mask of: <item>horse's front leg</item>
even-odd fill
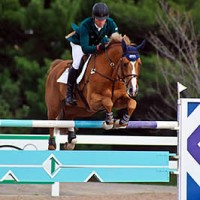
[[[105,130],[109,130],[113,128],[114,124],[114,118],[112,110],[110,111],[106,110],[106,116],[104,124],[103,122],[103,127]]]
[[[136,108],[137,103],[136,102],[135,100],[128,97],[129,98],[126,98],[127,105],[127,109],[126,112],[125,112],[120,120],[116,120],[115,123],[115,128],[126,128],[130,119],[130,117],[131,117],[133,113]]]
[[[103,124],[103,128],[107,130],[112,129],[114,124],[114,119],[112,110],[113,106],[113,101],[112,103],[111,97],[102,95],[98,94],[93,95],[90,102],[91,108],[93,110],[98,110],[103,108],[101,107],[105,108],[106,112],[106,116],[105,121]]]
[[[130,118],[131,117],[133,113],[136,108],[137,103],[136,102],[134,99],[129,99],[128,102],[127,112],[125,113],[124,114],[122,118],[120,120],[120,122],[119,122],[121,126],[127,126]]]

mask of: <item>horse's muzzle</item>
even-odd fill
[[[137,86],[136,90],[133,90],[133,88],[129,88],[128,90],[128,94],[130,98],[135,98],[133,97],[137,96],[139,88]]]

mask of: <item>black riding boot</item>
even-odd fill
[[[73,92],[76,81],[77,75],[77,70],[72,67],[69,70],[68,78],[67,87],[67,92],[66,101],[66,105],[76,105],[76,99],[73,98]]]

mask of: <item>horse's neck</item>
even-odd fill
[[[98,55],[97,54],[95,65],[99,65],[97,66],[102,67],[99,63],[101,63],[105,65],[111,69],[113,68],[114,69],[116,65],[117,65],[119,61],[122,56],[122,49],[120,45],[118,44],[120,43],[116,43],[108,47],[105,51]]]
[[[84,83],[88,82],[90,75],[94,72],[102,74],[101,76],[102,78],[104,74],[105,76],[110,78],[103,78],[103,80],[107,80],[111,79],[113,80],[115,79],[117,75],[118,65],[122,56],[122,49],[120,44],[119,43],[115,43],[108,47],[105,52],[101,52],[101,53],[96,55],[92,55],[87,67],[86,76],[84,76],[82,83]]]
[[[87,71],[89,73],[91,73],[91,70],[94,69],[103,73],[105,72],[105,67],[107,68],[106,70],[111,72],[110,73],[109,75],[111,79],[115,74],[116,69],[115,69],[119,62],[121,57],[122,57],[122,47],[120,42],[113,42],[115,43],[110,43],[106,50],[97,55],[93,54],[88,64]],[[114,63],[114,67],[113,65]]]
[[[112,62],[113,67],[111,68],[113,68],[112,79],[114,79],[117,75],[119,69],[120,61],[121,57],[122,59],[122,50],[121,43],[115,43],[111,45],[107,52],[107,55]]]

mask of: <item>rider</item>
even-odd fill
[[[113,19],[109,18],[109,11],[107,5],[104,3],[99,2],[99,3],[94,4],[94,5],[92,9],[92,17],[89,17],[82,21],[79,27],[74,24],[73,23],[72,27],[74,30],[74,34],[70,34],[70,36],[65,38],[69,41],[72,48],[72,57],[73,61],[72,66],[69,71],[68,77],[67,88],[66,105],[76,105],[76,100],[73,96],[73,92],[74,86],[76,82],[77,74],[82,57],[85,54],[94,54],[98,52],[98,51],[105,50],[105,45],[108,41],[108,37],[110,37],[113,33],[118,32],[118,28],[116,24]]]

